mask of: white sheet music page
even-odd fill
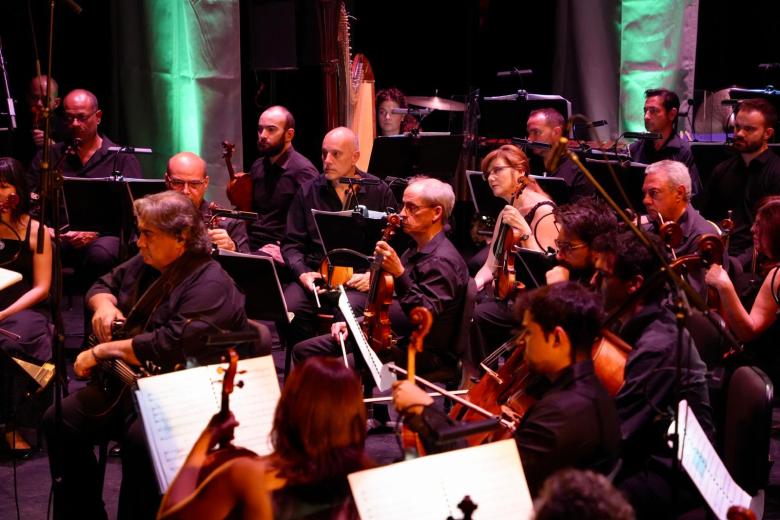
[[[149,449],[161,491],[165,491],[183,463],[194,443],[213,415],[219,411],[223,375],[217,370],[225,364],[217,364],[139,379],[136,395],[139,409],[143,422]],[[239,360],[235,383],[244,382],[240,388],[237,384],[230,398],[230,406],[240,425],[236,428],[234,444],[254,451],[262,455],[271,452],[269,438],[274,412],[280,393],[278,381],[271,355],[258,358]]]
[[[15,284],[22,281],[23,277],[20,273],[10,270],[4,268],[0,268],[0,291]]]
[[[751,504],[751,496],[747,493],[734,481],[713,447],[686,401],[682,399],[678,406],[679,430],[680,442],[678,448],[678,456],[682,465],[708,504],[713,513],[720,519],[726,520],[729,507],[737,505],[749,508]],[[671,434],[674,430],[674,423],[669,430]]]
[[[515,441],[509,438],[503,441],[419,458],[352,474],[348,477],[360,516],[365,520],[395,520],[399,518],[442,520],[449,515],[458,518],[463,516],[457,505],[467,494],[477,506],[473,519],[491,520],[529,518],[533,507]]]

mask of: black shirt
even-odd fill
[[[632,161],[650,165],[651,164],[663,160],[674,160],[685,164],[688,168],[691,180],[691,195],[695,198],[701,194],[703,189],[702,184],[698,170],[695,164],[693,155],[688,142],[682,140],[677,134],[672,133],[669,138],[658,151],[655,148],[655,140],[638,140],[631,144],[629,148]]]
[[[332,185],[323,175],[303,185],[294,197],[287,216],[287,226],[281,249],[285,262],[297,279],[302,273],[318,271],[325,255],[323,245],[319,237],[311,209],[330,211],[342,211],[342,203]],[[369,210],[385,211],[389,208],[396,208],[397,204],[392,191],[381,181],[378,185],[361,186],[357,200],[353,200],[348,209],[352,209],[358,204],[366,206]],[[374,176],[357,170],[357,175],[362,178],[378,179]]]
[[[66,177],[99,178],[110,177],[115,170],[119,171],[125,178],[142,178],[141,167],[136,157],[132,154],[109,152],[108,147],[118,146],[105,136],[102,136],[102,145],[83,166],[78,155],[67,155],[61,163],[62,174]],[[34,158],[28,179],[31,191],[38,191],[40,182],[42,151],[39,151]],[[58,163],[68,144],[64,142],[54,144],[51,154],[50,161],[52,167]]]
[[[318,177],[319,172],[309,160],[291,147],[273,163],[266,157],[257,159],[253,164],[250,171],[253,184],[253,194],[252,211],[258,212],[258,221],[249,224],[249,230],[252,250],[255,251],[267,244],[280,242],[284,235],[288,211],[294,196],[302,185]]]
[[[216,226],[226,230],[231,239],[235,243],[236,251],[240,253],[250,253],[249,240],[247,234],[247,227],[245,222],[241,220],[227,217],[218,217],[216,220]],[[204,199],[201,204],[199,210],[205,221],[210,217],[210,211],[207,204]]]
[[[710,176],[701,205],[701,212],[707,218],[716,222],[726,218],[728,209],[733,209],[734,229],[730,236],[729,254],[737,258],[744,268],[748,266],[752,257],[753,243],[751,229],[760,201],[766,196],[780,194],[780,157],[771,150],[767,149],[746,165],[739,154],[717,165]]]
[[[575,163],[567,157],[564,157],[560,163],[556,171],[548,176],[563,179],[569,187],[569,200],[574,201],[579,198],[586,196],[591,196],[597,194],[595,189]]]
[[[169,370],[191,357],[203,362],[211,361],[212,353],[202,340],[204,334],[212,332],[217,328],[230,331],[242,330],[248,326],[244,309],[244,297],[228,274],[224,272],[216,261],[209,259],[196,268],[166,294],[153,312],[142,332],[132,338],[133,351],[141,362],[149,361]],[[110,293],[116,297],[118,307],[126,317],[146,289],[160,276],[160,272],[146,264],[139,253],[96,281],[85,296],[86,300],[99,293]]]

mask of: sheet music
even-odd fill
[[[163,493],[169,486],[196,440],[212,416],[220,410],[222,377],[217,368],[225,364],[217,364],[139,379],[136,396],[146,435],[148,445],[160,488]],[[243,387],[236,386],[230,398],[231,410],[240,424],[235,431],[234,445],[250,449],[261,455],[271,453],[269,438],[275,409],[280,393],[278,381],[271,356],[239,360],[236,382],[243,381]]]
[[[22,281],[23,277],[20,273],[10,270],[4,268],[0,268],[0,291],[15,284]]]
[[[473,515],[473,519],[506,519],[529,518],[533,507],[515,441],[509,438],[503,441],[419,458],[382,467],[350,474],[348,478],[360,517],[365,520],[379,520],[405,518],[443,520],[449,515],[459,519],[463,515],[456,505],[468,494],[478,507]]]
[[[681,400],[678,406],[678,417],[680,421],[679,434],[678,457],[682,465],[708,504],[713,513],[720,519],[726,520],[729,507],[737,505],[749,508],[751,504],[751,496],[738,486],[731,476],[710,442],[686,400]],[[669,428],[670,433],[674,433],[674,423]]]

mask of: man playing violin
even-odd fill
[[[165,175],[166,186],[171,190],[177,191],[187,196],[199,211],[208,226],[207,232],[212,244],[221,249],[243,253],[250,253],[248,236],[245,223],[241,220],[223,217],[218,217],[211,223],[211,208],[204,198],[209,184],[206,162],[196,154],[189,152],[181,152],[169,158]]]
[[[452,187],[436,179],[419,177],[411,179],[404,193],[401,213],[403,230],[415,243],[400,256],[387,242],[378,241],[374,254],[382,258],[382,270],[393,277],[396,297],[388,311],[393,332],[400,337],[399,347],[404,345],[404,339],[408,338],[413,328],[407,317],[412,308],[421,306],[430,310],[433,316],[433,324],[426,338],[426,349],[417,355],[417,365],[420,373],[450,369],[454,372],[458,359],[455,349],[466,289],[469,280],[467,268],[462,258],[444,233],[444,226],[452,211],[455,199]],[[320,336],[296,345],[293,351],[293,359],[298,362],[315,355],[338,355],[339,349],[337,342],[340,334],[348,334],[344,321],[333,324],[331,335]],[[402,363],[402,355],[396,360]]]
[[[580,284],[567,282],[523,293],[519,296],[516,309],[522,320],[523,333],[518,337],[516,348],[525,348],[525,362],[533,375],[531,384],[516,389],[537,400],[525,411],[514,433],[530,492],[535,497],[545,479],[559,469],[570,467],[608,472],[613,469],[618,453],[620,434],[615,404],[594,373],[591,350],[600,329],[602,307],[598,296]],[[407,381],[395,383],[393,394],[394,405],[411,428],[419,433],[427,450],[431,448],[430,437],[438,428],[452,424],[452,420],[433,407],[433,399],[420,388]]]
[[[357,169],[356,165],[360,155],[357,138],[351,130],[345,127],[338,127],[327,133],[322,142],[323,175],[303,185],[294,198],[287,216],[287,228],[281,249],[285,262],[296,280],[285,287],[284,295],[289,310],[296,315],[290,326],[287,341],[290,346],[311,337],[315,331],[316,301],[313,293],[320,290],[315,283],[324,278],[320,271],[325,257],[324,250],[311,210],[315,209],[334,212],[353,209],[360,204],[373,211],[386,211],[390,208],[395,209],[397,204],[390,188],[373,176]],[[364,293],[368,290],[368,273],[356,273],[345,284],[349,291],[350,303],[361,313],[365,299]],[[376,184],[356,186],[340,183],[343,178],[375,180]]]
[[[134,206],[138,222],[140,253],[97,281],[86,295],[89,307],[95,312],[92,322],[98,344],[80,353],[73,366],[77,377],[89,376],[107,360],[118,359],[131,366],[155,367],[157,371],[167,372],[191,363],[217,362],[222,350],[205,346],[204,335],[216,330],[238,331],[247,328],[243,297],[231,279],[209,255],[210,242],[201,216],[188,198],[180,193],[169,191],[135,200]],[[105,518],[94,444],[111,439],[122,440],[123,477],[119,500],[120,518],[153,518],[156,511],[159,495],[141,424],[134,411],[130,388],[103,371],[102,381],[94,379],[85,387],[62,400],[62,428],[56,424],[54,406],[47,411],[43,421],[53,476],[63,479],[54,488],[56,518]],[[125,319],[125,339],[114,337],[113,321]]]
[[[593,244],[596,271],[593,282],[601,291],[607,312],[623,311],[620,316],[615,316],[614,332],[633,347],[628,356],[624,372],[624,383],[616,397],[623,444],[621,456],[623,465],[616,482],[637,511],[638,518],[662,518],[670,515],[674,495],[673,486],[678,485],[678,502],[681,513],[701,500],[688,479],[673,473],[672,455],[666,433],[671,419],[670,410],[675,409],[679,399],[686,399],[710,440],[715,438],[706,375],[706,367],[687,331],[683,331],[680,358],[682,362],[679,392],[675,391],[675,379],[678,342],[678,332],[675,315],[665,302],[668,292],[663,279],[639,296],[638,292],[660,268],[660,262],[632,232],[614,232],[599,237]],[[660,248],[658,237],[647,235]]]

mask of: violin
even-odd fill
[[[394,288],[394,279],[392,275],[381,270],[381,265],[383,260],[382,256],[377,256],[371,264],[368,298],[364,313],[362,328],[368,343],[374,351],[378,352],[392,347],[395,341],[393,337],[389,316],[389,308],[392,303]],[[387,225],[383,231],[381,240],[387,242],[401,225],[401,217],[395,213],[387,216]]]
[[[235,145],[227,141],[223,141],[222,144],[223,151],[222,156],[225,161],[229,177],[226,193],[229,200],[239,211],[252,211],[253,191],[253,183],[250,175],[236,176],[232,163],[232,156],[235,149]]]
[[[697,252],[682,256],[675,259],[669,266],[679,273],[682,269],[699,268],[704,269],[713,264],[721,265],[723,260],[724,248],[724,243],[722,239],[716,235],[712,234],[704,234],[699,237],[697,248]],[[720,306],[720,300],[718,291],[712,287],[708,287],[707,292],[707,300],[708,306],[712,309],[719,310]]]
[[[515,428],[529,408],[536,402],[536,398],[529,393],[528,389],[543,381],[543,376],[532,373],[524,359],[524,343],[517,344],[509,357],[497,372],[487,372],[467,394],[466,399],[497,416],[510,416]],[[603,329],[600,338],[596,340],[591,350],[595,373],[611,397],[615,397],[624,383],[624,369],[631,347],[611,331]],[[504,428],[493,432],[489,432],[472,435],[467,438],[467,442],[472,446],[507,438],[512,435],[514,428]],[[482,415],[460,404],[454,404],[449,416],[455,420],[469,422],[483,419]],[[519,337],[514,337],[498,348],[505,351],[513,344],[517,343]]]
[[[409,316],[411,323],[416,326],[410,336],[410,340],[407,349],[407,379],[414,384],[416,375],[416,352],[422,352],[424,345],[423,341],[429,332],[433,321],[432,313],[426,308],[418,306],[412,309]],[[402,429],[402,439],[405,450],[410,453],[423,454],[424,450],[418,435],[405,427]]]
[[[520,231],[507,224],[502,223],[493,246],[493,252],[498,264],[498,268],[495,274],[494,295],[498,300],[505,300],[515,290],[522,288],[522,284],[516,281],[515,258],[515,247],[519,246],[522,238]],[[517,186],[510,200],[509,205],[513,206],[515,201],[522,193],[530,181],[527,176],[523,175],[518,178]]]

